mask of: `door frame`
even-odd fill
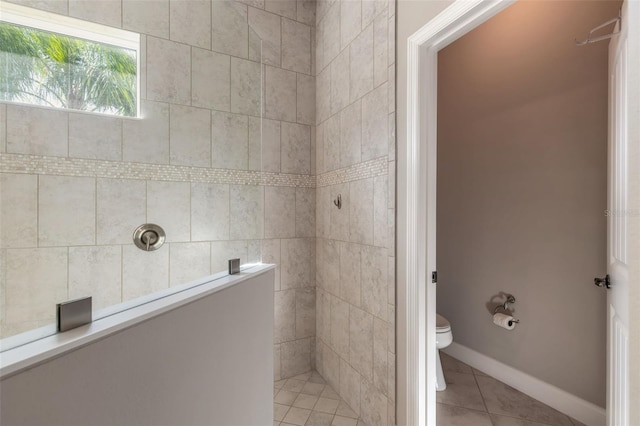
[[[435,236],[436,230],[437,106],[437,55],[440,50],[514,3],[516,0],[457,0],[408,38],[407,71],[407,145],[406,172],[407,186],[406,209],[407,233],[406,238],[406,313],[403,321],[406,328],[406,395],[407,400],[405,404],[407,424],[421,426],[436,425],[435,355],[435,319],[436,311],[435,286],[431,284],[431,272],[436,270]]]

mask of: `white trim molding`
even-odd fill
[[[436,424],[435,401],[435,366],[436,362],[435,333],[435,286],[431,284],[430,271],[435,270],[436,263],[435,242],[436,221],[437,111],[437,55],[438,51],[512,4],[515,0],[458,0],[408,38],[407,79],[407,164],[406,171],[407,185],[406,218],[407,222],[406,249],[406,316],[403,320],[407,331],[407,353],[405,361],[407,366],[406,405],[407,424],[421,426]]]
[[[606,412],[605,408],[600,407],[552,385],[462,345],[454,342],[443,351],[461,361],[520,391],[573,418],[589,426],[600,426],[606,424]]]

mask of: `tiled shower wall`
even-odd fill
[[[276,352],[283,358],[276,373],[284,377],[311,369],[315,331],[315,207],[314,152],[315,86],[311,53],[315,5],[310,2],[240,2],[212,0],[89,0],[31,1],[18,3],[142,33],[142,120],[127,119],[0,103],[1,234],[0,239],[1,318],[4,337],[52,322],[57,302],[92,293],[95,309],[226,269],[226,259],[239,256],[245,261],[258,260],[262,248],[265,260],[279,263],[276,298]],[[157,252],[145,253],[132,246],[132,229],[149,221],[165,227],[168,243]],[[260,73],[264,76],[264,121],[260,127]],[[261,71],[258,38],[248,26],[248,22],[263,39],[264,67]],[[261,130],[264,146],[261,154],[259,144]]]
[[[265,119],[263,123],[263,171],[302,175],[310,180],[315,188],[315,62],[313,41],[315,34],[315,1],[271,0],[248,0],[249,23],[263,41],[263,60],[265,64]],[[309,371],[314,366],[315,328],[315,189],[284,187],[266,187],[265,192],[265,224],[263,246],[263,262],[277,263],[275,290],[275,345],[274,362],[275,380],[287,378]]]
[[[360,416],[368,426],[395,425],[395,115],[395,1],[321,0],[317,4],[316,71],[316,154],[317,186],[316,190],[317,325],[316,364],[318,370]],[[336,207],[333,202],[339,194],[342,199],[342,208]]]

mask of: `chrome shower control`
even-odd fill
[[[155,224],[145,224],[137,227],[133,234],[133,241],[137,247],[145,251],[154,251],[159,249],[164,243],[166,238],[164,230],[159,226]]]

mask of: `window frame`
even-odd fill
[[[21,26],[63,35],[134,51],[136,55],[136,115],[132,117],[113,114],[107,114],[114,117],[135,119],[141,117],[141,54],[141,34],[100,24],[19,5],[0,0],[0,21]],[[60,108],[31,104],[25,104],[37,107],[52,108],[70,111],[76,111],[69,108]],[[89,111],[80,111],[85,113],[98,114],[105,114]]]

